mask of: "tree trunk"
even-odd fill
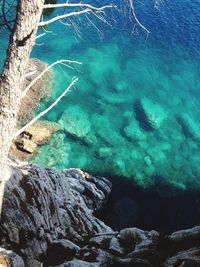
[[[31,51],[35,41],[35,36],[43,8],[44,0],[18,0],[17,15],[13,33],[11,33],[10,42],[7,53],[7,57],[0,80],[0,183],[1,181],[0,190],[0,210],[2,205],[3,193],[6,180],[8,180],[10,176],[10,172],[7,166],[7,159],[12,140],[17,119],[17,115],[21,97],[21,90],[27,65]]]

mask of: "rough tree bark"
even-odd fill
[[[3,193],[6,180],[9,179],[10,173],[6,163],[14,132],[21,96],[21,89],[27,64],[28,63],[30,54],[35,41],[35,36],[43,8],[44,0],[19,0],[17,8],[17,16],[14,27],[14,31],[11,35],[10,41],[7,53],[7,57],[0,80],[0,183],[1,181],[0,190],[0,210],[2,205]]]

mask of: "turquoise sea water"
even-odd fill
[[[154,8],[152,2],[147,0],[142,3],[137,2],[135,8],[139,19],[151,32],[148,37],[144,31],[138,27],[134,28],[134,21],[130,21],[128,9],[119,1],[114,2],[119,5],[119,10],[108,12],[107,23],[92,18],[98,30],[93,26],[85,16],[73,21],[75,28],[56,23],[49,27],[46,36],[38,40],[32,55],[48,63],[61,59],[79,60],[84,64],[73,70],[68,69],[64,66],[55,68],[53,95],[49,103],[41,103],[41,110],[46,107],[61,94],[70,82],[73,76],[78,76],[79,80],[75,88],[53,109],[43,119],[60,123],[61,130],[54,134],[50,142],[40,148],[38,155],[32,161],[42,165],[62,169],[70,167],[78,167],[93,173],[112,175],[134,180],[139,186],[146,187],[164,183],[183,190],[200,186],[200,67],[200,39],[199,35],[200,15],[200,6],[199,1],[163,0],[158,9]],[[96,5],[102,5],[103,1],[96,1]]]

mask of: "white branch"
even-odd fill
[[[52,23],[58,20],[62,20],[61,19],[73,16],[76,16],[82,14],[91,12],[91,9],[88,8],[83,10],[71,12],[66,14],[60,15],[49,20],[42,22],[41,22],[37,25],[42,27],[44,26]]]
[[[61,19],[66,18],[73,16],[75,16],[86,13],[102,12],[106,9],[116,7],[112,5],[107,5],[100,7],[96,7],[92,5],[88,4],[76,3],[73,4],[69,3],[62,3],[60,4],[48,4],[44,5],[44,8],[51,8],[68,7],[74,7],[85,8],[80,10],[68,13],[61,15],[58,16],[53,18],[46,21],[43,21],[39,23],[39,26],[43,26],[42,27],[49,24]]]
[[[24,78],[26,78],[30,76],[35,74],[37,70],[32,70],[34,71],[31,71],[25,74]]]
[[[35,83],[36,82],[47,72],[56,65],[59,64],[65,63],[80,64],[78,65],[82,64],[81,62],[68,60],[59,60],[55,62],[50,65],[41,72],[36,78],[31,81],[31,82],[22,93],[22,97],[21,95],[22,98],[26,95],[28,91]]]
[[[28,128],[33,125],[36,121],[47,113],[62,99],[71,88],[78,80],[78,78],[77,78],[71,82],[71,83],[67,88],[53,103],[46,109],[39,114],[23,127],[14,134],[13,139],[14,139]]]
[[[80,3],[62,3],[58,4],[47,4],[43,6],[43,9],[53,8],[66,7],[77,7],[88,8],[95,11],[99,12],[104,10],[105,9],[115,7],[115,6],[111,4],[100,7],[96,7],[92,5],[88,4]]]
[[[151,32],[143,25],[142,24],[138,19],[135,13],[134,5],[133,4],[133,0],[128,0],[130,4],[132,12],[132,14],[137,24],[148,33],[146,34],[148,34]]]
[[[38,39],[44,36],[45,35],[47,34],[45,33],[43,33],[41,34],[37,36],[36,35],[36,39]]]

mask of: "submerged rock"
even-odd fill
[[[167,117],[167,112],[158,104],[147,98],[143,98],[139,101],[137,101],[135,106],[136,114],[137,118],[141,124],[144,128],[148,128],[150,127],[153,129],[159,129]]]
[[[127,82],[122,80],[122,81],[117,82],[115,89],[117,92],[123,92],[125,95],[125,93],[127,90],[129,86]]]
[[[146,140],[146,136],[145,134],[140,127],[135,119],[133,118],[129,125],[127,125],[124,129],[124,133],[128,140],[129,140],[138,141],[136,140],[142,141]]]
[[[64,133],[58,132],[52,136],[52,137],[50,141],[47,145],[40,147],[40,150],[39,150],[37,155],[33,158],[32,162],[37,163],[43,166],[54,167],[66,166],[68,165],[71,148],[71,145],[65,141],[66,137]],[[43,154],[42,159],[40,155],[40,154]]]
[[[101,159],[105,159],[111,157],[113,152],[111,148],[107,147],[102,147],[98,150],[97,154],[97,158],[98,157]]]
[[[118,129],[115,129],[114,125],[112,123],[109,119],[108,117],[102,115],[96,114],[92,116],[92,124],[94,125],[97,137],[101,138],[105,145],[109,145],[116,146],[123,145],[125,141],[123,137],[120,134]]]
[[[200,123],[194,120],[192,117],[185,113],[186,114],[181,114],[181,115],[177,117],[177,121],[178,121],[182,128],[183,133],[186,137],[190,137],[198,140],[199,142],[200,140]]]
[[[63,113],[58,123],[60,124],[62,129],[68,134],[76,138],[83,139],[84,139],[89,132],[91,128],[90,121],[89,123],[89,118],[87,114],[80,106],[76,105],[75,106],[71,106],[66,109]]]

